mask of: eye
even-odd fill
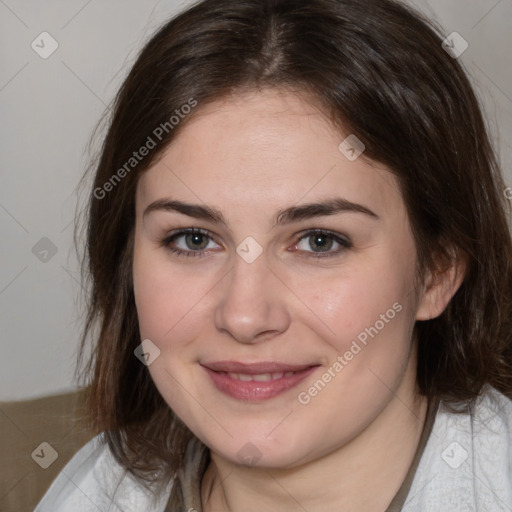
[[[181,230],[173,233],[167,237],[162,241],[162,245],[166,247],[171,252],[181,256],[191,257],[204,256],[206,251],[221,248],[218,244],[214,242],[212,238],[207,231],[195,228],[188,228],[190,229]]]
[[[295,245],[294,248],[295,249],[308,253],[312,256],[317,257],[334,256],[353,246],[349,240],[338,234],[323,230],[313,230],[305,233]]]

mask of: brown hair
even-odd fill
[[[88,210],[86,270],[91,280],[88,315],[82,342],[82,360],[88,336],[98,327],[92,354],[82,375],[90,386],[89,407],[93,424],[104,436],[117,460],[144,483],[164,481],[181,467],[186,444],[194,436],[169,408],[154,385],[147,370],[133,354],[140,341],[132,284],[132,259],[135,218],[135,191],[139,175],[156,161],[173,138],[201,106],[241,90],[274,87],[301,92],[317,100],[334,124],[355,135],[366,145],[365,156],[388,166],[398,179],[414,233],[420,270],[434,269],[437,261],[463,256],[468,263],[464,281],[444,312],[437,318],[415,324],[419,352],[417,372],[418,389],[429,398],[441,398],[449,403],[472,402],[488,384],[512,397],[512,245],[507,223],[507,205],[502,178],[477,100],[460,63],[443,49],[441,31],[399,1],[385,0],[203,0],[165,24],[144,47],[116,96],[96,172]],[[146,144],[150,135],[156,145],[134,166],[126,166],[134,152]],[[175,125],[168,119],[192,98],[198,106]]]

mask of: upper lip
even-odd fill
[[[213,362],[200,363],[205,367],[216,372],[236,373],[240,373],[253,375],[266,373],[289,372],[298,372],[316,366],[316,364],[289,364],[277,362],[267,361],[252,363],[244,363],[236,361],[217,361]]]

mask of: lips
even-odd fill
[[[233,398],[244,401],[260,401],[272,398],[294,387],[311,374],[318,365],[304,364],[287,364],[275,362],[262,362],[249,364],[236,361],[219,361],[215,362],[202,363],[201,365],[211,379],[216,388],[223,393]]]

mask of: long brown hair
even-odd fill
[[[87,214],[87,248],[85,272],[90,281],[89,309],[82,341],[82,363],[86,352],[86,340],[94,333],[92,355],[83,369],[82,377],[89,386],[89,408],[94,429],[101,431],[118,461],[145,484],[166,481],[182,466],[185,446],[193,435],[168,407],[154,385],[147,370],[133,354],[140,341],[132,284],[132,260],[137,178],[154,163],[191,117],[204,105],[241,90],[274,87],[301,92],[315,99],[336,126],[356,135],[366,146],[365,156],[388,166],[398,179],[414,233],[420,271],[435,268],[436,262],[463,256],[468,264],[464,281],[441,317],[415,324],[418,347],[417,382],[422,394],[454,404],[475,399],[487,384],[512,397],[512,250],[504,185],[479,105],[462,65],[442,47],[443,33],[420,15],[394,0],[203,0],[166,23],[143,48],[114,101],[107,132],[95,173]],[[133,152],[151,146],[147,155],[134,162]],[[182,106],[197,102],[192,112]]]

